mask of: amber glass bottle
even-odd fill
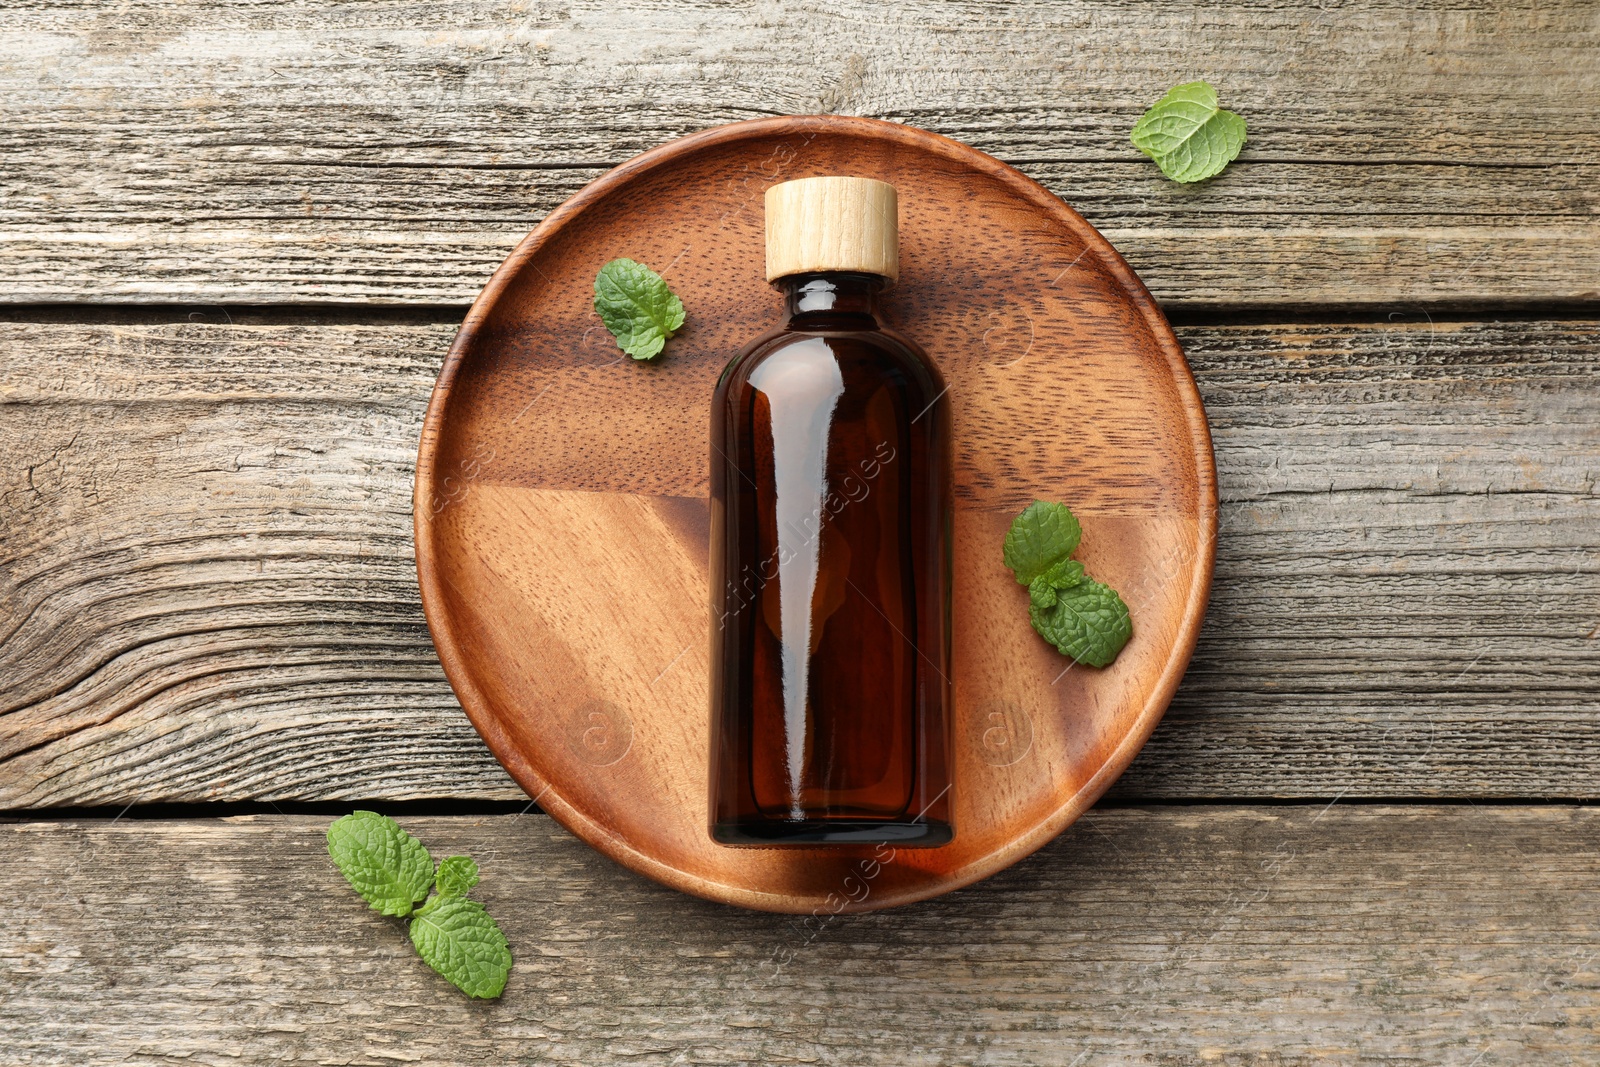
[[[877,296],[897,274],[897,206],[893,186],[860,178],[812,178],[776,185],[767,194],[767,273],[787,302],[788,324],[750,344],[728,364],[715,390],[711,441],[713,626],[711,828],[713,839],[729,845],[773,846],[888,842],[898,847],[933,846],[950,841],[950,415],[942,376],[915,344],[879,326]]]

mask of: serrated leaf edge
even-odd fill
[[[1111,664],[1126,646],[1132,635],[1131,612],[1117,590],[1106,584],[1086,576],[1084,581],[1054,591],[1058,594],[1052,604],[1042,609],[1030,603],[1030,622],[1037,633],[1060,653],[1083,665],[1102,668]],[[1127,622],[1127,632],[1122,635],[1116,646],[1102,657],[1074,651],[1068,646],[1059,643],[1047,633],[1041,625],[1039,617],[1047,611],[1065,610],[1068,606],[1068,596],[1086,595],[1092,593],[1109,594],[1121,609],[1120,618]]]
[[[1191,184],[1215,177],[1237,158],[1248,138],[1247,124],[1240,114],[1220,107],[1220,99],[1214,87],[1202,79],[1176,85],[1137,119],[1130,133],[1130,142],[1153,161],[1168,179],[1181,184]],[[1180,103],[1207,107],[1210,112],[1179,145],[1170,151],[1160,152],[1140,142],[1141,135],[1146,133],[1155,122],[1166,117],[1163,108]],[[1237,144],[1222,150],[1222,158],[1209,161],[1194,170],[1192,157],[1180,168],[1173,159],[1210,123],[1217,118],[1224,119],[1229,132],[1237,133]],[[1200,100],[1178,96],[1181,90],[1201,87],[1208,99]]]
[[[462,896],[439,897],[433,896],[428,903],[434,907],[425,908],[412,917],[408,930],[408,936],[419,957],[432,969],[469,997],[481,999],[494,999],[502,994],[514,961],[509,948],[509,942],[494,918],[481,903]],[[499,938],[499,950],[504,953],[505,964],[499,975],[498,983],[489,993],[467,988],[459,977],[440,968],[424,951],[417,938],[417,924],[425,923],[434,930],[441,941],[448,933],[430,914],[439,907],[435,902],[458,903],[469,906],[487,922],[488,926]]]
[[[1029,586],[1039,577],[1047,573],[1052,568],[1069,559],[1081,543],[1082,533],[1081,523],[1067,505],[1036,499],[1014,517],[1003,540],[1002,547],[1002,559],[1019,584]],[[1012,561],[1013,548],[1018,545],[1023,536],[1018,533],[1019,524],[1037,508],[1058,508],[1062,509],[1075,528],[1075,534],[1070,545],[1065,551],[1055,554],[1035,573],[1025,578]]]
[[[594,310],[623,352],[636,360],[650,360],[664,350],[665,344],[685,324],[686,312],[681,300],[665,281],[664,277],[643,263],[627,257],[617,257],[603,265],[596,274]],[[627,331],[628,340],[611,324],[601,306],[601,290],[602,282],[619,298],[637,309],[655,328],[653,335],[639,339],[631,329]],[[646,283],[660,283],[667,293],[666,314],[659,319],[654,308],[642,302],[629,290],[618,284],[614,276],[607,269],[620,264],[619,271],[636,269],[644,274]]]
[[[391,818],[380,813],[359,809],[333,821],[325,835],[330,859],[349,885],[371,909],[389,917],[405,918],[415,911],[417,903],[426,898],[434,883],[434,862],[431,855],[423,844]],[[414,895],[402,910],[395,910],[400,905],[392,905],[389,900],[374,900],[345,867],[334,850],[334,834],[343,827],[341,833],[352,834],[350,819],[365,823],[373,823],[398,833],[397,840],[403,852],[409,845],[415,845],[425,859],[430,875],[425,886],[418,890],[412,890]],[[394,888],[401,889],[397,881]]]

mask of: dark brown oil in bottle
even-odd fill
[[[724,844],[766,846],[888,841],[900,846],[935,846],[951,840],[949,746],[950,523],[949,405],[941,375],[914,344],[879,327],[874,303],[886,280],[870,274],[831,272],[781,278],[790,317],[786,327],[755,342],[728,364],[715,393],[712,422],[713,741],[712,764],[712,836]]]

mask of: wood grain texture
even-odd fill
[[[165,801],[522,796],[472,733],[443,680],[418,607],[410,544],[411,467],[425,399],[453,330],[447,326],[9,324],[0,329],[0,665],[4,703],[0,800],[6,807]],[[1429,323],[1422,320],[1373,324],[1191,327],[1180,331],[1214,426],[1223,509],[1213,601],[1195,658],[1167,718],[1117,787],[1119,796],[1594,796],[1599,745],[1600,503],[1596,499],[1600,326],[1592,322]]]
[[[1600,160],[1592,119],[1600,105],[1600,26],[1589,3],[1369,3],[1357,10],[1305,0],[1199,10],[1180,3],[943,2],[690,5],[655,0],[561,3],[195,3],[22,3],[0,10],[0,278],[0,301],[465,303],[532,224],[604,169],[674,136],[752,116],[823,111],[881,116],[936,130],[1015,163],[1071,202],[1116,243],[1161,300],[1172,304],[1469,303],[1594,299],[1600,263],[1594,176]],[[1250,122],[1250,143],[1228,173],[1196,189],[1167,183],[1126,141],[1134,118],[1177,80],[1205,75]]]
[[[399,925],[367,910],[325,858],[325,818],[25,823],[0,827],[12,871],[11,916],[0,931],[1,1043],[9,1060],[38,1064],[271,1063],[427,1064],[796,1063],[971,1065],[1256,1065],[1363,1064],[1586,1065],[1600,1057],[1600,939],[1588,890],[1600,870],[1600,813],[1572,807],[1370,807],[1342,804],[1244,809],[1231,807],[1095,810],[1047,850],[989,881],[941,900],[868,916],[771,916],[698,901],[636,878],[578,843],[545,816],[401,819],[437,854],[470,853],[484,864],[478,895],[506,929],[516,962],[503,1000],[471,1003],[417,961]]]

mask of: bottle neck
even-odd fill
[[[815,328],[836,323],[866,329],[876,329],[877,301],[879,293],[887,286],[887,280],[879,275],[850,272],[822,272],[793,275],[781,278],[775,283],[784,295],[791,328]]]

